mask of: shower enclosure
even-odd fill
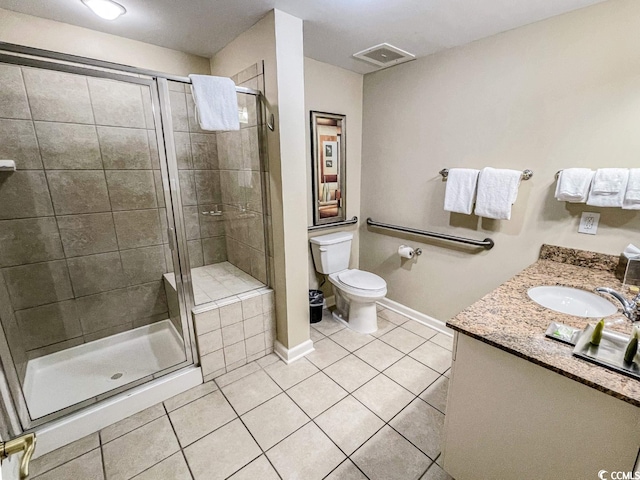
[[[191,311],[195,306],[266,286],[268,277],[265,235],[264,163],[262,159],[259,92],[238,88],[241,131],[212,133],[199,130],[188,80],[91,60],[0,43],[0,159],[15,160],[16,171],[0,171],[0,355],[4,384],[0,385],[5,408],[18,416],[4,421],[11,426],[9,434],[17,434],[153,381],[177,370],[199,363]]]

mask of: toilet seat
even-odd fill
[[[338,272],[338,279],[344,284],[351,287],[366,290],[379,290],[386,287],[386,282],[380,277],[372,273],[355,269]]]
[[[329,276],[331,283],[348,293],[362,297],[377,297],[386,295],[387,286],[384,279],[372,273],[353,269],[340,271]]]

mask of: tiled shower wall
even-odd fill
[[[27,357],[35,357],[167,318],[167,303],[161,278],[171,264],[164,225],[166,218],[149,92],[147,87],[114,81],[37,69],[0,65],[0,158],[16,160],[18,171],[0,173],[0,301],[0,313],[17,365]]]

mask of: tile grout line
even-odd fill
[[[48,469],[41,472],[37,475],[32,478],[37,479],[50,472],[63,466],[68,464],[73,461],[96,450],[101,449],[101,458],[102,468],[104,472],[104,462],[101,445],[99,444],[97,446],[88,450],[65,461],[53,467]],[[37,458],[42,458],[41,456]]]
[[[420,452],[426,456],[430,461],[434,462],[436,460],[433,459],[425,452],[420,448],[412,441],[399,431],[392,425],[389,423],[393,420],[409,406],[416,399],[414,399],[393,417],[388,421],[387,425],[408,442],[413,446]],[[435,458],[437,459],[441,452],[439,451]]]
[[[208,392],[173,409],[169,411],[165,403],[172,398],[173,398],[181,394],[174,395],[175,396],[161,402],[165,408],[167,415],[169,415],[174,412],[195,402],[196,401],[220,390],[216,383],[216,389],[210,392]],[[212,379],[203,383],[192,388],[196,388],[200,386],[215,381]],[[185,391],[181,393],[185,393],[190,390]]]
[[[179,447],[179,451],[182,456],[184,460],[192,480],[195,480],[195,477],[192,471],[183,448],[181,444],[174,426],[168,411],[163,401],[162,403],[162,407],[168,420],[170,424],[177,442]],[[163,461],[170,457],[167,457],[161,461]],[[203,398],[202,396],[198,398]],[[170,455],[171,456],[174,454]]]
[[[103,429],[98,432],[100,435],[100,441],[101,447],[123,437],[128,434],[133,432],[161,418],[164,415],[160,415],[122,434],[118,435],[111,439],[103,443],[102,436],[102,431],[107,428],[111,426],[115,425],[120,422],[109,425]],[[148,409],[144,409],[139,412],[128,417],[120,421],[126,420],[138,414],[143,412]],[[147,408],[151,408],[157,405],[161,405],[164,409],[163,401],[158,403]]]
[[[397,330],[399,328],[408,333],[410,333],[416,336],[421,340],[422,340],[420,344],[413,348],[408,352],[403,352],[393,345],[387,341],[384,340],[384,337],[391,332],[388,332],[383,335],[377,339],[381,341],[387,345],[392,347],[395,348],[400,351],[406,355],[415,350],[426,343],[426,342],[430,341],[430,339],[426,339],[423,337],[399,326],[395,329],[391,330],[393,331]]]
[[[325,476],[324,475],[323,480],[325,480],[329,478],[333,473],[337,471],[339,467],[347,462],[349,462],[354,465],[355,468],[363,475],[366,480],[369,480],[369,478],[355,463],[351,460],[350,456],[347,456],[347,458],[341,462],[334,468]]]
[[[340,462],[339,462],[337,466],[329,472],[324,478],[329,475],[343,463],[347,460],[350,460],[350,455],[340,448],[334,440],[316,423],[315,419],[319,417],[320,415],[328,410],[334,406],[345,398],[346,398],[350,395],[348,393],[347,397],[345,397],[335,404],[328,408],[320,414],[312,418],[300,407],[298,406],[303,413],[309,418],[310,418],[310,422],[305,423],[304,425],[297,429],[293,432],[283,439],[282,438],[281,442],[288,438],[295,433],[310,423],[312,423],[331,441],[334,445],[346,458]],[[284,393],[288,396],[293,403],[297,406],[297,404],[293,398],[292,399],[286,390]],[[361,471],[359,467],[356,464],[356,468]],[[275,448],[275,445],[272,447],[271,448]],[[310,378],[312,377],[308,377],[306,378]],[[364,476],[368,478],[366,475]]]
[[[390,419],[389,420],[386,424],[395,431],[412,445],[434,462],[435,462],[435,459],[431,459],[427,454],[404,435],[391,425],[391,422],[396,418],[404,411],[417,399],[426,404],[440,413],[443,413],[443,415],[446,415],[442,412],[441,412],[436,408],[424,400],[419,397],[423,393],[441,377],[444,375],[440,374],[436,379],[418,395],[414,395],[413,392],[408,392],[410,393],[415,397],[408,403]],[[439,456],[441,452],[440,451],[436,457],[436,458]],[[408,354],[404,355],[408,357]],[[389,379],[393,381],[395,380],[391,379]]]
[[[319,374],[325,375],[326,377],[343,391],[347,394],[336,402],[332,404],[313,417],[312,420],[314,420],[339,403],[350,395],[350,393],[340,385],[333,379],[321,370],[320,370],[297,384],[294,385],[285,391],[285,393],[287,392],[296,386],[306,381]],[[303,407],[296,402],[294,398],[289,395],[291,399],[298,407],[304,411]]]
[[[106,480],[107,478],[106,465],[104,455],[103,444],[102,439],[102,435],[100,431],[98,431],[98,439],[100,451],[101,458],[101,462],[103,477]]]
[[[262,455],[264,455],[267,460],[272,466],[276,472],[279,478],[282,480],[282,477],[279,473],[266,454],[266,452],[258,442],[251,431],[240,416],[235,408],[220,388],[221,393],[236,415],[238,420],[240,421],[245,429],[249,434],[255,443],[261,451],[261,455],[258,456],[252,459],[241,467],[241,468],[232,473],[229,477],[236,474],[238,472],[254,461]],[[275,398],[275,396],[269,399]],[[261,405],[265,403],[264,401]]]
[[[424,476],[431,468],[435,463],[435,459],[434,461],[433,459],[426,469],[420,476],[419,478],[422,479]]]
[[[53,120],[41,119],[32,119],[33,122],[44,123],[52,123],[68,125],[91,126],[96,126],[112,128],[127,129],[149,131],[155,131],[155,127],[151,128],[143,127],[129,126],[125,126],[106,123],[99,123],[94,119],[92,123],[86,123],[78,122]],[[30,119],[14,118],[9,118],[3,117],[3,119],[10,120],[28,120]],[[70,74],[73,75],[83,75],[81,74]]]
[[[184,449],[181,448],[180,451],[182,457],[186,465],[192,480],[195,480],[195,475],[194,475],[185,453]]]
[[[182,446],[176,432],[176,438],[178,438],[178,444],[182,450],[183,450],[189,447],[208,436],[213,433],[228,425],[238,418],[240,417],[236,417],[224,423],[217,427],[213,430],[197,438],[189,443],[189,444]],[[175,427],[174,429],[174,434],[175,432]]]

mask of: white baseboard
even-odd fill
[[[453,336],[454,331],[446,326],[445,322],[439,320],[417,311],[385,297],[377,303],[395,312],[406,316],[426,326],[449,336]]]
[[[310,339],[290,349],[287,348],[283,345],[277,340],[275,342],[275,347],[274,351],[285,363],[289,364],[297,360],[314,351],[313,343]]]

